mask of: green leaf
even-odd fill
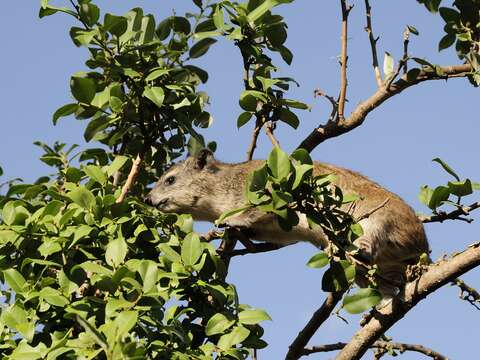
[[[90,121],[87,126],[84,133],[84,137],[87,142],[88,142],[94,138],[96,134],[105,129],[109,126],[109,122],[108,118],[104,116],[101,116],[97,118]]]
[[[217,42],[217,40],[212,38],[204,38],[195,43],[191,48],[189,52],[190,59],[191,58],[196,58],[200,57],[206,53],[210,47],[212,45]]]
[[[67,194],[68,199],[69,198],[75,203],[85,209],[91,209],[95,204],[95,196],[89,190],[82,186],[79,186],[79,187],[71,191]]]
[[[152,81],[158,78],[169,73],[173,69],[159,69],[152,71],[145,79],[146,82]]]
[[[419,35],[419,31],[416,29],[417,28],[411,25],[407,25],[407,28],[409,31],[411,33],[418,36]]]
[[[107,167],[106,171],[108,176],[112,176],[114,173],[118,171],[125,165],[129,158],[126,156],[121,155],[117,155],[110,165]]]
[[[306,110],[310,109],[310,106],[302,102],[294,100],[288,99],[283,99],[279,102],[282,104],[286,106],[304,110]]]
[[[19,332],[25,337],[27,341],[31,341],[33,339],[35,328],[35,324],[33,321],[29,322],[28,315],[26,311],[18,304],[14,304],[9,307],[2,309],[1,316],[1,321],[10,328],[15,329]]]
[[[456,35],[454,34],[445,34],[447,35],[443,36],[438,45],[438,51],[440,51],[448,48],[454,44],[456,39]]]
[[[439,163],[445,171],[451,175],[458,181],[460,181],[460,179],[459,177],[450,166],[439,158],[435,158],[431,160],[438,163]]]
[[[121,311],[115,319],[114,322],[117,329],[116,333],[117,339],[123,339],[136,324],[137,323],[138,315],[138,311]]]
[[[426,185],[425,185],[421,187],[420,192],[418,196],[419,200],[424,204],[428,206],[429,203],[433,192],[433,190]]]
[[[387,52],[385,52],[383,66],[383,70],[385,77],[387,77],[392,74],[393,74],[394,68],[394,60],[392,56]]]
[[[297,129],[299,125],[299,120],[296,114],[289,110],[289,109],[281,107],[280,114],[279,116],[280,120],[286,123],[292,127],[292,128]]]
[[[215,7],[215,9],[213,15],[213,20],[215,25],[218,30],[223,31],[224,31],[225,27],[224,14],[222,7],[218,3]]]
[[[211,317],[207,323],[205,332],[207,336],[210,336],[223,333],[235,323],[235,320],[231,320],[221,313],[217,313]]]
[[[343,300],[343,306],[348,313],[354,314],[358,314],[363,312],[378,304],[381,300],[382,297],[378,290],[371,288],[362,288],[352,295],[346,295]]]
[[[280,147],[276,146],[270,153],[267,162],[268,167],[273,177],[279,180],[286,178],[289,174],[291,169],[291,163],[288,156]]]
[[[411,68],[407,73],[407,81],[412,82],[413,82],[417,79],[421,72],[421,69],[415,68]]]
[[[157,86],[152,86],[154,87],[147,87],[143,93],[143,96],[150,100],[156,105],[159,107],[162,107],[163,101],[165,97],[165,94],[162,88]]]
[[[16,270],[12,268],[9,269],[5,270],[4,269],[3,273],[5,280],[9,287],[13,290],[18,294],[22,294],[26,285],[26,281],[22,274]]]
[[[182,261],[185,266],[192,266],[197,263],[201,256],[203,252],[203,247],[200,241],[199,236],[195,233],[189,233],[185,238],[182,244],[181,251],[181,255]]]
[[[231,332],[222,336],[221,337],[218,342],[218,347],[224,350],[226,350],[239,343],[240,343],[248,337],[250,333],[250,330],[242,326],[236,326]]]
[[[294,182],[292,186],[292,190],[296,189],[302,182],[305,176],[306,176],[312,172],[313,172],[313,165],[307,164],[302,164],[298,165],[294,164],[295,172],[295,178]]]
[[[96,85],[94,80],[89,78],[77,77],[72,77],[70,82],[70,86],[72,94],[77,101],[81,103],[89,104],[94,99],[96,92]]]
[[[119,238],[113,240],[108,243],[106,248],[105,257],[106,262],[111,266],[116,268],[123,263],[128,252],[128,248],[127,244],[123,238],[119,237]]]
[[[452,182],[448,182],[448,186],[450,193],[460,197],[469,195],[473,193],[473,187],[471,182],[468,178],[464,181]]]
[[[251,118],[253,114],[254,113],[248,112],[244,112],[240,114],[237,120],[237,128],[239,128],[246,124]]]
[[[123,34],[124,34],[127,29],[128,23],[126,18],[122,16],[118,16],[107,13],[104,18],[104,29],[114,35],[118,37],[119,37]]]
[[[139,267],[137,271],[140,275],[143,281],[143,293],[147,293],[155,288],[158,276],[158,265],[154,262],[150,260],[142,260]]]
[[[95,5],[91,3],[87,2],[82,2],[78,8],[80,17],[82,21],[86,23],[90,27],[95,25],[99,19],[100,13],[100,12],[99,8]]]
[[[451,22],[455,23],[460,21],[461,19],[461,14],[453,8],[441,7],[439,10],[440,15],[446,23]]]
[[[322,279],[322,290],[328,292],[336,292],[348,289],[350,283],[354,280],[356,271],[355,270],[355,266],[346,260],[341,260],[339,261],[330,263],[330,267],[325,273]]]
[[[265,165],[260,168],[253,171],[248,177],[248,190],[253,192],[260,191],[264,189],[267,183],[268,178],[268,174],[266,166]]]
[[[256,310],[248,309],[242,311],[238,314],[239,322],[243,324],[250,325],[254,325],[266,320],[272,320],[270,316],[263,310]]]
[[[266,94],[262,92],[254,90],[245,90],[240,96],[239,103],[242,109],[247,111],[254,112],[257,110],[257,104],[259,101],[264,103],[268,102],[268,98]]]
[[[74,113],[78,108],[78,104],[74,103],[70,104],[67,104],[63,106],[56,110],[53,116],[53,124],[56,125],[59,118],[61,117],[65,117]]]
[[[350,229],[354,235],[355,234],[358,237],[362,236],[364,232],[362,227],[359,223],[355,223],[351,225],[350,224]]]
[[[88,176],[95,181],[102,185],[102,186],[106,184],[107,180],[107,177],[100,167],[95,165],[87,165],[83,170],[87,176]]]
[[[279,47],[280,54],[283,60],[289,65],[291,65],[293,59],[293,55],[291,51],[286,47],[284,46],[280,46],[282,47]]]
[[[430,209],[434,210],[438,207],[442,205],[444,201],[448,200],[450,193],[450,191],[448,187],[442,186],[438,186],[433,190],[428,206]]]
[[[252,207],[251,205],[248,205],[243,207],[234,209],[229,211],[227,211],[221,214],[220,216],[216,221],[215,219],[215,224],[218,225],[224,224],[225,219],[226,219],[234,215],[239,214]]]
[[[147,98],[160,108],[162,106],[164,99],[164,90],[160,87],[146,87],[143,93],[143,96]]]
[[[325,252],[321,251],[310,258],[308,262],[307,261],[307,266],[308,266],[312,268],[321,268],[325,266],[330,262],[329,258]]]
[[[155,20],[153,16],[154,15],[145,15],[147,16],[143,16],[141,24],[139,42],[141,44],[147,44],[153,41],[154,40],[155,32]]]
[[[285,3],[289,3],[294,0],[265,0],[257,7],[250,12],[247,16],[248,21],[250,22],[254,22],[259,19],[274,7],[280,4]]]
[[[49,287],[43,287],[39,294],[39,297],[47,302],[52,305],[60,307],[65,307],[69,302],[61,293],[61,292],[53,288]]]

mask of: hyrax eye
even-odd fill
[[[168,185],[173,185],[171,184],[175,183],[175,177],[173,176],[168,177],[165,181],[165,184]]]

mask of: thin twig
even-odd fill
[[[260,116],[257,116],[257,117],[254,129],[252,135],[252,139],[249,147],[247,153],[247,160],[252,160],[255,149],[256,149],[258,137],[262,126],[262,124]]]
[[[422,345],[416,344],[411,344],[395,342],[383,341],[377,341],[369,348],[388,352],[390,349],[399,351],[401,353],[408,351],[417,352],[436,360],[448,360],[447,357],[433,350]],[[343,349],[347,345],[346,343],[338,342],[338,343],[322,345],[309,348],[305,348],[303,351],[303,355],[309,355],[314,353],[335,351]]]
[[[470,212],[480,207],[480,202],[475,202],[468,206],[462,206],[455,210],[448,213],[443,211],[433,215],[428,216],[422,215],[418,216],[420,220],[424,223],[438,222],[442,222],[446,220],[455,220],[460,219],[471,223],[474,219],[466,218],[462,218],[462,216],[466,216],[470,215]]]
[[[377,51],[376,44],[379,38],[375,38],[373,32],[371,11],[371,7],[369,1],[370,0],[365,0],[366,16],[366,20],[367,24],[365,30],[368,34],[371,47],[372,57],[372,65],[373,65],[376,82],[378,87],[381,87],[383,83],[382,76],[379,68]]]
[[[347,5],[346,0],[340,0],[342,12],[342,24],[341,47],[341,84],[339,100],[338,111],[338,118],[339,122],[342,122],[344,118],[344,111],[346,99],[347,81],[347,77],[346,73],[347,69],[347,63],[348,57],[347,53],[348,33],[348,15],[353,6]]]
[[[458,279],[456,279],[452,281],[452,285],[458,286],[459,287],[461,291],[459,297],[463,300],[467,301],[473,306],[477,309],[480,310],[480,293],[475,289],[466,284],[463,280],[456,278]]]
[[[268,121],[264,126],[264,129],[267,136],[270,140],[273,146],[278,146],[279,148],[280,144],[279,142],[276,138],[273,132],[274,130],[274,124],[272,121]]]
[[[289,350],[286,356],[285,360],[294,360],[298,359],[303,355],[303,351],[308,342],[323,323],[327,320],[337,304],[342,298],[344,291],[333,293],[328,293],[327,297],[321,307],[313,314],[311,318],[305,326],[299,333],[289,347]]]
[[[403,37],[403,56],[402,60],[403,64],[403,73],[406,74],[407,74],[408,70],[408,61],[409,57],[408,52],[409,39],[410,35],[410,31],[408,27],[404,30]]]
[[[279,249],[285,246],[286,245],[282,245],[271,243],[251,243],[251,245],[244,249],[239,249],[233,250],[227,255],[230,257],[248,255],[246,254],[251,254],[267,252],[274,251]]]
[[[354,220],[357,222],[358,222],[366,218],[367,218],[377,211],[385,206],[390,200],[390,198],[386,198],[383,202],[376,207],[366,212]]]
[[[126,181],[122,188],[120,196],[117,198],[116,203],[120,203],[123,202],[129,192],[134,184],[137,177],[141,169],[141,166],[145,155],[145,151],[142,151],[142,152],[138,154],[136,158],[133,162],[131,167],[130,172]]]

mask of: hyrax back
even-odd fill
[[[360,221],[364,234],[354,242],[371,264],[376,264],[382,273],[392,273],[398,282],[404,282],[401,278],[407,264],[415,261],[421,254],[429,252],[428,245],[423,226],[413,211],[401,198],[356,172],[323,163],[314,162],[314,174],[336,174],[336,184],[346,193],[355,193],[362,198],[356,205],[353,216],[358,217],[376,208],[381,204],[386,203],[367,218]],[[188,158],[170,168],[160,179],[147,198],[150,203],[165,212],[190,213],[195,220],[214,222],[224,212],[246,205],[245,190],[248,174],[263,165],[262,161],[250,161],[233,164],[223,163],[215,160],[211,152],[203,150],[197,156]],[[304,216],[300,216],[300,223],[290,232],[282,231],[273,216],[251,208],[242,214],[227,219],[227,225],[245,227],[252,229],[255,239],[280,244],[289,244],[300,240],[310,242],[322,248],[329,245],[321,229],[310,229]]]

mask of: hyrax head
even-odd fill
[[[176,164],[169,169],[164,173],[145,199],[146,202],[164,212],[185,213],[191,213],[196,219],[203,216],[194,216],[201,213],[202,202],[207,198],[212,196],[214,178],[215,174],[218,170],[213,154],[208,149],[202,149],[197,155],[188,157],[185,161]]]

